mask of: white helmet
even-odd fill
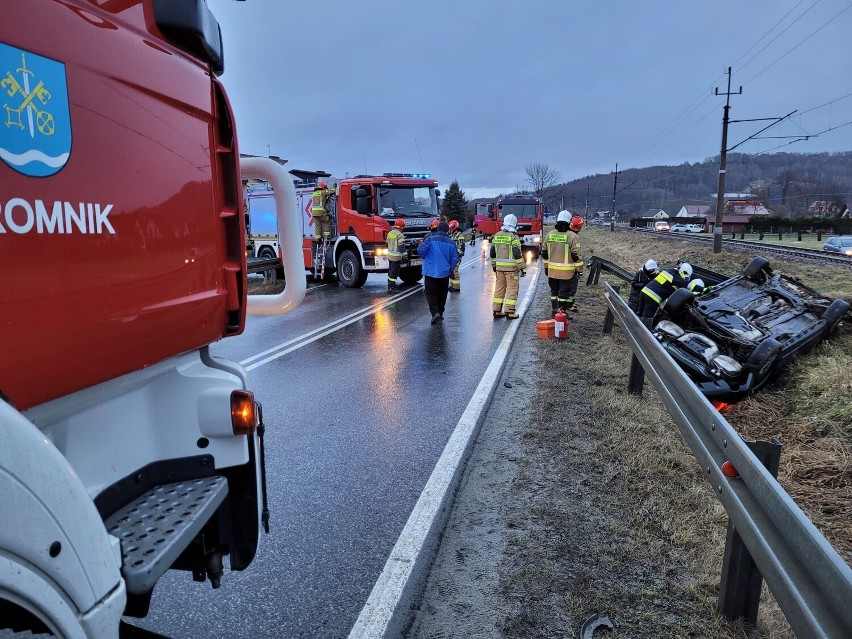
[[[570,212],[566,210],[563,210],[558,213],[556,221],[559,222],[570,222],[572,216]]]
[[[678,270],[679,275],[686,280],[690,280],[693,272],[692,266],[688,262],[684,262],[679,265]]]
[[[512,214],[508,214],[503,218],[503,222],[502,229],[512,232],[516,230],[518,222],[516,216]]]
[[[659,270],[658,265],[655,260],[651,259],[646,261],[643,267],[645,271],[650,272],[657,273]]]
[[[702,279],[696,278],[689,283],[687,287],[691,292],[696,293],[702,293],[705,287],[705,284]]]

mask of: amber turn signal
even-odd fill
[[[734,478],[740,475],[734,466],[730,461],[727,461],[722,464],[721,468],[722,472],[726,477],[730,478]]]
[[[230,402],[231,408],[232,429],[235,436],[247,435],[251,434],[255,431],[257,424],[257,419],[256,406],[253,394],[252,392],[235,390],[231,394]]]

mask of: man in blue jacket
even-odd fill
[[[432,317],[431,321],[433,325],[442,321],[449,287],[449,278],[455,267],[456,262],[460,259],[456,245],[448,234],[449,228],[448,223],[441,221],[437,230],[425,239],[418,248],[418,253],[423,259],[424,288],[426,298]]]

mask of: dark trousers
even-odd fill
[[[570,296],[571,283],[576,277],[569,280],[559,279],[551,277],[548,278],[548,282],[551,292],[551,304],[554,311],[558,308],[566,309],[567,301]]]
[[[400,274],[401,266],[401,261],[389,261],[389,265],[388,276],[389,283],[395,283]]]
[[[429,309],[432,315],[439,314],[443,315],[448,294],[449,276],[441,278],[437,278],[426,276],[424,278],[424,290]]]
[[[657,302],[644,293],[640,293],[640,298],[638,306],[638,315],[643,318],[652,318],[655,314],[660,305]]]

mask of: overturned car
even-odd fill
[[[653,334],[708,398],[727,401],[736,400],[761,387],[796,356],[807,352],[831,333],[849,310],[848,301],[828,299],[794,280],[773,272],[766,259],[757,256],[743,269],[742,274],[723,281],[697,297],[687,289],[675,290],[653,319]]]

